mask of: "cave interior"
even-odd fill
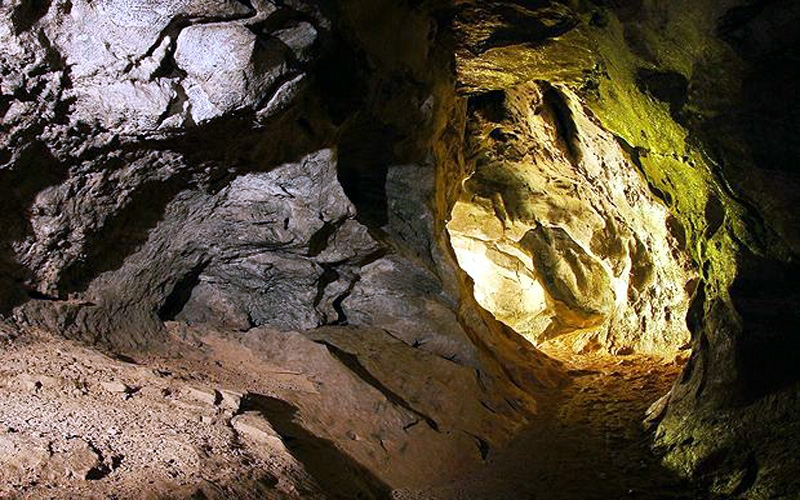
[[[0,498],[525,500],[690,499],[792,500],[800,498],[800,283],[799,152],[800,2],[788,0],[8,0],[0,6]]]

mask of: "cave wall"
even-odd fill
[[[179,320],[241,330],[264,325],[300,330],[347,322],[384,327],[409,343],[478,368],[479,356],[456,316],[461,289],[446,264],[448,248],[435,239],[436,141],[454,99],[448,62],[429,70],[448,56],[435,46],[439,24],[428,10],[394,3],[345,2],[319,7],[312,2],[213,3],[185,1],[159,7],[147,2],[59,2],[38,6],[21,1],[4,5],[3,150],[1,175],[10,195],[3,198],[11,217],[3,219],[3,313],[22,324],[44,326],[72,337],[116,347],[144,347],[164,337],[163,321]],[[399,32],[390,27],[400,17],[409,28]],[[236,47],[230,55],[219,46]]]
[[[5,260],[14,262],[14,274],[5,274],[5,287],[14,297],[33,297],[32,313],[18,312],[34,321],[50,321],[79,337],[87,335],[113,343],[142,346],[161,332],[158,311],[168,315],[182,289],[214,261],[237,259],[217,243],[224,235],[223,219],[235,219],[235,200],[248,197],[225,189],[237,174],[267,170],[288,161],[298,162],[326,148],[310,118],[304,118],[295,103],[303,100],[301,88],[307,87],[310,58],[319,45],[317,38],[326,21],[310,6],[278,9],[267,3],[250,8],[241,3],[179,2],[160,9],[152,3],[58,2],[44,5],[16,2],[3,5],[4,80],[4,183],[16,196],[20,218],[4,235]],[[281,246],[293,237],[274,233],[274,227],[285,222],[240,212],[243,226],[257,226],[260,218],[265,237],[260,244]],[[301,227],[303,242],[294,237],[298,250],[324,222],[348,217],[343,193],[338,193],[339,205],[318,227]],[[227,207],[204,223],[211,210],[206,204],[214,197]],[[15,178],[38,178],[37,185],[22,193]],[[287,131],[281,140],[265,141],[266,130]],[[334,160],[330,153],[320,164],[328,163],[327,176]],[[227,43],[236,48],[230,54],[218,46]],[[289,107],[294,107],[280,121],[274,118]],[[258,244],[248,252],[258,254]]]
[[[33,2],[20,0],[0,5],[0,113],[0,181],[3,212],[0,246],[0,315],[16,329],[48,331],[119,353],[160,348],[174,332],[213,331],[240,341],[259,356],[303,369],[329,385],[321,394],[290,390],[286,397],[309,433],[329,441],[395,489],[442,479],[440,470],[423,465],[434,456],[451,475],[480,462],[491,448],[504,445],[535,413],[535,393],[560,383],[561,368],[480,309],[461,280],[441,225],[440,190],[446,159],[460,155],[457,127],[463,107],[455,93],[444,23],[428,9],[399,2],[346,1],[338,2],[73,1]],[[403,19],[406,30],[395,30],[396,19]]]
[[[656,436],[670,466],[707,484],[717,495],[755,498],[790,498],[797,485],[791,471],[797,468],[795,442],[771,437],[797,434],[798,348],[796,294],[791,285],[797,274],[795,201],[798,172],[791,152],[798,141],[784,133],[797,127],[797,100],[791,89],[796,83],[797,5],[792,2],[739,2],[735,1],[649,2],[467,2],[455,17],[457,72],[461,92],[469,96],[507,90],[531,80],[542,80],[577,95],[596,123],[616,137],[657,198],[671,211],[673,235],[683,241],[700,277],[686,320],[692,335],[693,356],[672,391]]]
[[[567,97],[596,128],[613,137],[623,155],[671,214],[670,236],[683,246],[699,278],[687,316],[693,355],[670,397],[657,434],[669,464],[725,495],[778,499],[796,490],[797,444],[779,437],[798,433],[797,248],[795,139],[798,5],[791,1],[564,1],[416,2],[351,0],[270,2],[13,0],[0,5],[0,208],[0,314],[21,326],[43,327],[74,338],[118,348],[144,348],[165,337],[164,321],[175,320],[241,332],[271,326],[289,331],[348,325],[375,329],[369,341],[393,342],[456,363],[459,373],[479,373],[481,383],[464,390],[516,403],[492,405],[478,443],[502,444],[535,406],[531,393],[559,382],[558,368],[474,301],[472,278],[458,268],[446,224],[476,167],[468,153],[469,98],[492,92],[509,92],[541,80]],[[371,342],[351,342],[334,328],[325,341],[357,353]]]
[[[617,353],[635,352],[672,357],[689,344],[689,333],[681,319],[685,316],[693,277],[680,242],[670,232],[671,215],[650,190],[613,136],[602,131],[584,112],[577,97],[543,83],[531,83],[474,97],[470,101],[467,149],[474,172],[464,183],[464,194],[455,206],[448,227],[460,264],[476,279],[475,297],[500,319],[538,345],[570,343],[573,350],[581,352],[602,349]]]

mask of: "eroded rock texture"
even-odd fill
[[[682,322],[673,319],[685,317],[690,274],[678,242],[669,232],[669,212],[653,195],[615,138],[599,129],[585,113],[577,98],[544,84],[533,84],[504,91],[493,91],[470,100],[470,150],[475,172],[465,183],[465,193],[453,210],[448,228],[459,262],[475,281],[478,301],[499,319],[538,344],[574,332],[585,332],[571,336],[577,350],[604,348],[615,352],[636,351],[668,356],[689,342],[689,334]]]
[[[201,331],[237,340],[260,361],[306,377],[305,385],[272,385],[251,397],[242,409],[262,414],[287,442],[300,434],[320,456],[291,452],[327,482],[333,498],[380,498],[390,489],[430,483],[479,464],[490,450],[507,442],[535,411],[534,391],[555,386],[562,376],[554,363],[478,309],[454,277],[457,268],[444,241],[436,237],[437,138],[447,130],[446,108],[455,98],[442,50],[434,47],[437,25],[428,12],[398,4],[287,2],[109,2],[3,3],[0,20],[3,127],[0,162],[3,216],[0,258],[3,315],[25,330],[41,329],[117,351],[166,350],[170,324],[186,339]],[[257,426],[245,418],[226,420],[245,441]],[[398,33],[388,21],[404,15],[410,29]],[[233,356],[222,359],[234,366],[245,362]],[[240,384],[251,377],[239,371]]]
[[[545,1],[534,5],[511,2],[468,3],[456,16],[458,79],[464,92],[478,94],[513,89],[530,80],[543,80],[578,97],[594,122],[616,137],[653,192],[670,210],[669,231],[693,260],[700,277],[687,317],[693,345],[693,357],[673,390],[657,435],[672,467],[703,480],[715,492],[724,496],[791,498],[798,488],[790,470],[797,468],[795,444],[775,440],[769,435],[797,435],[798,347],[797,327],[796,296],[790,284],[797,276],[793,190],[798,178],[794,160],[783,153],[797,141],[780,134],[797,126],[797,98],[791,95],[797,66],[793,48],[797,40],[797,8],[793,2],[591,2],[579,6]]]
[[[13,276],[16,287],[6,279],[9,300],[20,285],[36,296],[87,301],[103,308],[102,294],[126,310],[132,302],[145,309],[135,313],[143,318],[163,306],[177,278],[184,279],[207,259],[199,253],[169,262],[169,251],[161,254],[163,267],[149,266],[150,280],[136,292],[125,272],[104,276],[104,285],[89,286],[102,273],[118,271],[127,255],[148,251],[146,243],[162,247],[180,244],[167,227],[190,218],[192,189],[217,194],[239,171],[264,170],[276,155],[298,160],[316,150],[303,141],[308,131],[291,141],[264,141],[260,131],[282,109],[296,102],[318,34],[310,14],[287,7],[280,9],[266,3],[251,8],[239,3],[170,2],[57,2],[35,9],[25,2],[4,5],[4,58],[3,93],[8,97],[4,116],[5,185],[15,186],[5,203],[29,212],[28,222],[13,220],[4,235],[5,259],[16,262],[5,276]],[[151,326],[142,328],[134,343],[146,337]],[[229,140],[223,129],[240,131]],[[172,210],[187,211],[172,217],[164,215]],[[19,182],[30,175],[37,180]],[[161,242],[153,231],[158,226]]]
[[[796,492],[798,416],[797,251],[795,140],[798,6],[790,0],[767,2],[711,1],[398,1],[11,0],[0,4],[0,300],[3,340],[37,328],[115,350],[160,349],[179,338],[213,351],[209,338],[246,347],[253,372],[265,362],[309,378],[287,389],[271,385],[251,396],[236,424],[243,436],[301,435],[345,462],[342,474],[359,479],[339,493],[379,498],[390,490],[440,479],[440,471],[464,471],[513,437],[535,410],[537,393],[557,386],[565,374],[518,333],[540,342],[568,337],[576,350],[671,354],[690,343],[693,356],[658,413],[651,416],[668,465],[722,496],[790,499]],[[77,448],[80,469],[92,457]]]

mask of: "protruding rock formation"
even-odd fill
[[[470,152],[476,170],[465,182],[463,198],[455,205],[448,228],[458,260],[474,281],[477,300],[500,320],[538,344],[572,332],[586,332],[571,335],[577,349],[604,348],[617,352],[644,352],[668,356],[689,343],[689,332],[679,319],[685,316],[688,303],[687,290],[691,276],[686,258],[670,231],[668,210],[650,193],[644,180],[613,136],[602,131],[581,108],[578,99],[549,86],[534,84],[475,97],[470,103]]]

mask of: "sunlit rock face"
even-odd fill
[[[682,321],[687,307],[688,264],[669,228],[669,215],[665,206],[652,195],[640,173],[613,136],[599,128],[586,114],[576,97],[548,85],[531,84],[506,91],[496,91],[470,100],[469,152],[476,170],[464,183],[464,195],[454,208],[447,227],[460,265],[470,274],[475,283],[476,299],[499,319],[538,344],[569,333],[577,351],[603,347],[614,352],[633,351],[667,355],[688,344],[690,335]]]

